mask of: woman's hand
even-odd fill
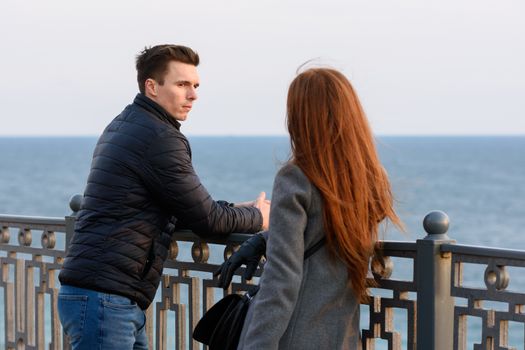
[[[214,277],[219,276],[218,286],[224,289],[227,289],[231,282],[234,272],[243,264],[247,265],[243,276],[246,280],[250,280],[255,272],[261,259],[265,252],[266,248],[266,242],[264,236],[260,233],[254,235],[244,242],[237,251],[232,254],[220,267],[220,268],[213,273]]]

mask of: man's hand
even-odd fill
[[[262,230],[268,230],[269,226],[270,218],[270,207],[271,203],[269,199],[267,201],[265,192],[261,192],[255,201],[253,206],[259,209],[262,215],[263,219]]]
[[[237,251],[232,254],[220,267],[218,270],[213,273],[214,277],[219,276],[218,286],[224,289],[227,289],[233,277],[234,272],[243,264],[246,264],[246,268],[243,277],[247,280],[251,279],[257,268],[260,260],[266,249],[266,241],[262,234],[259,233],[254,235],[244,242]]]

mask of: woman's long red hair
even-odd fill
[[[311,68],[298,75],[290,85],[287,102],[287,123],[291,140],[292,160],[319,190],[323,198],[324,221],[328,245],[331,251],[339,257],[347,267],[349,280],[357,297],[363,301],[367,295],[366,279],[369,263],[378,235],[379,222],[387,218],[397,226],[402,228],[402,223],[395,213],[389,180],[379,160],[371,130],[358,98],[353,88],[344,75],[334,69],[324,68]]]

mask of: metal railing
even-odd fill
[[[378,252],[371,261],[371,282],[375,281],[370,302],[362,306],[363,314],[367,319],[361,321],[363,350],[375,350],[377,339],[382,339],[387,349],[434,350],[466,350],[469,318],[478,318],[481,324],[481,336],[472,342],[472,349],[513,349],[509,344],[509,322],[521,324],[521,333],[525,324],[525,294],[507,290],[510,279],[509,268],[525,268],[525,251],[458,245],[447,236],[448,216],[438,211],[425,216],[424,227],[428,234],[425,238],[412,242],[382,241],[378,246]],[[7,349],[68,349],[67,340],[62,332],[57,313],[58,282],[57,276],[65,255],[65,250],[73,232],[75,218],[73,214],[64,218],[50,218],[0,215],[0,311],[0,345]],[[225,238],[203,239],[189,232],[176,232],[171,244],[170,252],[156,298],[147,312],[147,331],[151,349],[200,349],[201,345],[191,339],[192,331],[203,312],[226,293],[245,291],[250,285],[238,274],[227,292],[217,288],[212,273],[225,258],[250,235],[233,234]],[[70,204],[73,211],[79,210],[81,197],[75,195]],[[472,265],[484,269],[484,273],[472,274],[465,274]],[[485,285],[475,287],[468,284],[480,278]],[[400,310],[406,316],[403,321],[395,319]],[[397,269],[404,273],[403,278],[395,277]]]

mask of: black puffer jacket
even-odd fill
[[[82,207],[77,217],[75,234],[70,243],[59,278],[61,283],[99,291],[123,295],[135,301],[144,309],[151,303],[159,283],[164,261],[167,257],[174,220],[201,235],[212,234],[225,234],[233,232],[255,232],[261,229],[262,219],[259,209],[253,208],[235,208],[213,200],[201,183],[192,166],[190,146],[186,138],[179,130],[180,124],[155,102],[140,93],[129,106],[109,124],[101,136],[95,149]]]

